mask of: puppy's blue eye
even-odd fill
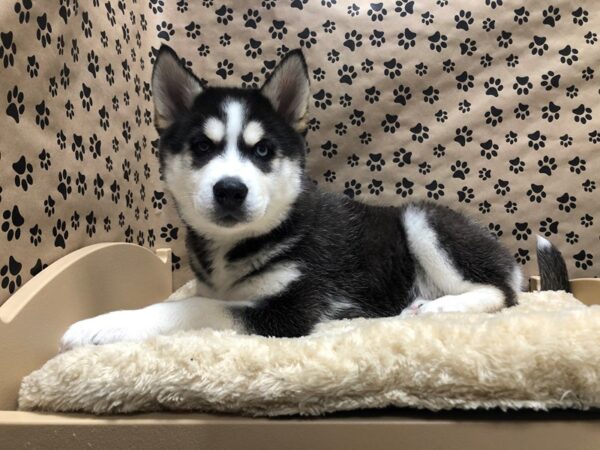
[[[264,158],[270,155],[272,151],[272,146],[269,141],[263,140],[257,143],[254,147],[254,151],[256,155],[262,158]]]
[[[212,141],[205,136],[200,136],[192,141],[192,148],[197,151],[201,152],[205,152],[209,151],[213,148],[213,144]]]

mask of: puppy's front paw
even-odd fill
[[[429,300],[417,299],[416,299],[408,306],[403,310],[401,312],[401,316],[405,317],[410,316],[415,316],[421,313],[421,309],[425,304],[429,302]]]
[[[141,340],[149,336],[149,330],[145,330],[143,327],[144,322],[140,320],[139,311],[116,311],[95,317],[77,322],[69,327],[60,342],[60,353],[76,347],[87,345],[98,345],[122,341]]]

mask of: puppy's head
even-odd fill
[[[309,84],[306,65],[300,50],[290,52],[280,63],[261,89],[250,89],[203,87],[199,79],[185,67],[172,49],[164,45],[160,50],[153,70],[152,83],[155,111],[155,125],[160,135],[160,160],[164,179],[177,204],[178,210],[185,222],[199,232],[209,236],[256,235],[268,231],[284,220],[302,188],[304,160],[304,143],[301,133],[305,132],[309,93]]]

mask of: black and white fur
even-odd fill
[[[412,203],[399,207],[374,207],[354,201],[344,196],[320,191],[304,174],[305,152],[304,138],[309,98],[307,67],[300,51],[290,51],[261,89],[205,88],[169,47],[162,46],[155,64],[152,82],[155,105],[155,123],[160,135],[160,161],[164,180],[187,227],[187,245],[191,265],[197,277],[197,297],[156,304],[140,310],[112,312],[71,325],[61,341],[63,350],[86,344],[99,344],[123,340],[138,340],[155,335],[206,327],[271,336],[295,337],[308,334],[319,322],[334,319],[422,314],[444,312],[492,312],[514,304],[522,285],[521,271],[508,251],[485,229],[456,211],[427,202]],[[560,253],[545,239],[537,241],[543,288],[568,289],[567,273]]]

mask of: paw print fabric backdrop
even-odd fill
[[[409,200],[427,199],[466,211],[504,241],[529,274],[535,273],[535,233],[545,235],[563,251],[572,277],[598,276],[600,245],[598,193],[600,158],[599,10],[594,0],[562,1],[455,0],[399,1],[379,3],[313,0],[239,2],[206,0],[58,1],[10,0],[0,4],[0,212],[0,303],[48,264],[70,252],[96,242],[127,241],[152,248],[171,246],[176,286],[191,278],[184,247],[185,231],[160,180],[156,155],[157,135],[152,125],[151,66],[161,41],[173,47],[198,76],[210,84],[259,86],[287,50],[302,46],[309,65],[312,88],[308,167],[311,177],[326,190],[342,192],[363,202],[397,205]]]

